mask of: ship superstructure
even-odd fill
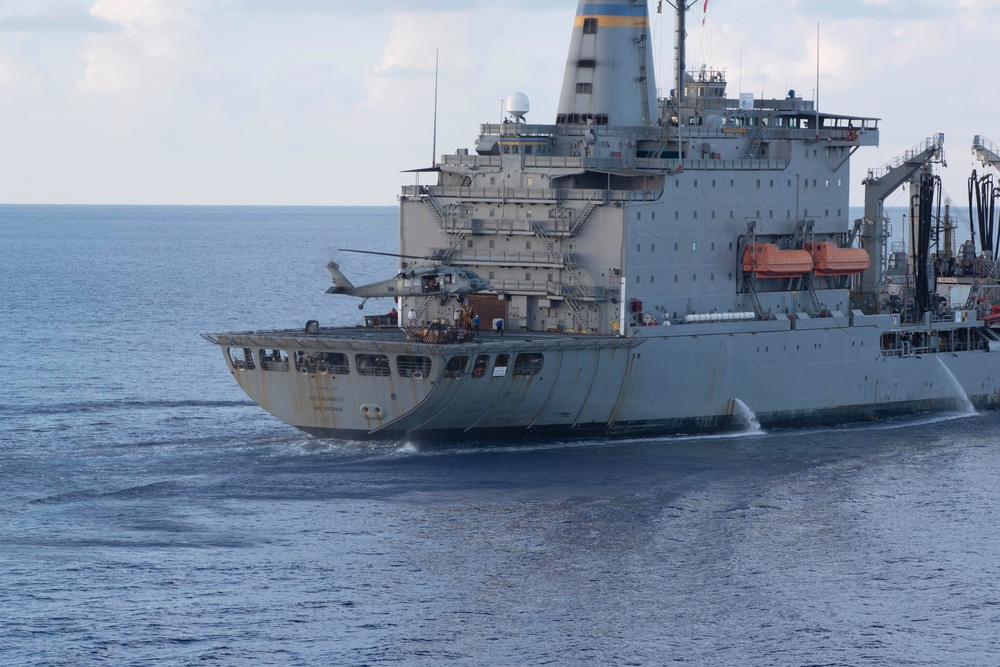
[[[230,369],[247,394],[276,416],[317,436],[425,439],[699,431],[733,428],[752,412],[764,426],[870,419],[920,410],[995,406],[1000,400],[1000,340],[984,320],[976,283],[959,303],[939,297],[935,282],[943,251],[931,241],[930,204],[934,167],[943,161],[943,136],[935,135],[885,168],[867,172],[865,218],[851,222],[848,215],[851,158],[858,149],[879,143],[879,119],[821,111],[792,91],[778,100],[728,95],[725,71],[684,67],[685,5],[677,5],[677,63],[672,93],[657,99],[646,1],[611,0],[597,4],[579,1],[555,124],[529,124],[527,98],[519,93],[509,98],[507,121],[482,125],[474,148],[441,157],[434,184],[404,187],[400,199],[400,278],[425,270],[425,257],[488,281],[490,286],[450,298],[445,285],[401,285],[389,328],[322,328],[312,320],[304,330],[217,334],[206,337],[223,347]],[[917,212],[906,282],[894,281],[883,202],[888,193],[910,182]]]
[[[770,271],[751,271],[761,247],[779,263],[788,252],[846,248],[851,240],[848,213],[851,155],[860,147],[878,145],[878,119],[820,112],[792,91],[784,99],[727,99],[725,72],[705,69],[684,74],[682,94],[656,101],[645,3],[625,1],[579,6],[555,125],[533,125],[513,117],[509,123],[481,125],[475,152],[443,156],[437,185],[403,188],[400,253],[418,255],[437,253],[488,278],[505,303],[497,310],[494,295],[475,297],[477,305],[506,318],[510,327],[611,334],[613,321],[626,328],[633,319],[620,305],[641,300],[645,320],[677,321],[691,315],[755,312],[759,316],[785,316],[800,312],[850,312],[849,274],[837,269],[814,271],[810,261]],[[445,312],[418,302],[417,309],[430,320]],[[595,7],[607,14],[589,15]]]

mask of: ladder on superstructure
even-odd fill
[[[416,317],[416,323],[423,323],[423,316],[431,302],[433,300],[436,298],[434,295],[430,295],[423,298],[418,307],[415,311]]]
[[[755,159],[762,142],[764,131],[764,127],[757,127],[749,141],[747,147],[744,152],[742,157],[744,160]]]
[[[545,249],[553,263],[562,267],[570,278],[570,282],[581,295],[586,294],[593,287],[586,278],[584,273],[572,260],[571,256],[559,252],[550,236],[540,222],[532,221],[532,227],[536,237]],[[585,327],[585,310],[581,301],[573,295],[567,293],[562,295],[575,320],[573,324]],[[573,329],[578,329],[575,325]]]
[[[465,232],[459,231],[449,230],[445,215],[440,209],[432,196],[426,195],[423,200],[429,212],[438,224],[441,231],[449,237],[449,244],[443,251],[439,260],[447,262],[453,254],[460,246],[465,237]]]
[[[649,94],[647,70],[646,65],[648,19],[644,24],[642,19],[636,19],[636,26],[640,34],[636,41],[638,49],[639,64],[640,102],[640,107],[642,111],[642,119],[643,125],[650,125],[649,109],[648,100]],[[645,5],[647,0],[631,0],[631,5]]]

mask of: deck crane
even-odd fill
[[[973,240],[976,236],[975,219],[979,220],[980,249],[990,257],[997,260],[999,248],[994,232],[994,218],[995,198],[998,194],[992,175],[978,177],[974,169],[969,184],[970,226]],[[1000,172],[1000,148],[990,140],[982,135],[974,135],[972,151],[983,167],[992,167]],[[976,206],[974,211],[974,198]]]
[[[882,299],[886,292],[885,273],[887,262],[888,221],[882,206],[886,198],[922,170],[930,170],[932,164],[945,164],[944,145],[944,133],[938,133],[921,142],[878,169],[870,169],[863,183],[865,187],[865,200],[864,217],[861,221],[860,243],[870,257],[870,266],[862,273],[856,304],[869,313],[880,312]]]

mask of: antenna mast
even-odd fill
[[[684,96],[684,79],[686,67],[686,22],[687,0],[676,0],[676,4],[672,3],[676,10],[675,60],[675,98],[679,108]]]
[[[698,1],[696,0],[673,0],[668,0],[668,4],[675,8],[676,14],[675,59],[675,99],[679,108],[684,98],[684,86],[686,66],[686,11]]]
[[[435,58],[435,76],[434,99],[433,131],[432,148],[432,167],[436,167],[436,159],[437,155],[436,150],[437,125],[438,105],[438,82],[439,60],[439,47],[436,47]]]
[[[819,108],[820,86],[820,22],[817,20],[817,35],[816,72],[816,81],[815,108],[816,136],[819,137],[819,125],[820,119]]]

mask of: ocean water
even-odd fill
[[[690,438],[416,447],[407,443],[368,444],[309,438],[272,418],[247,400],[202,332],[357,321],[356,301],[322,294],[330,281],[323,265],[335,257],[349,276],[363,282],[392,274],[393,258],[342,253],[338,248],[395,249],[396,212],[385,208],[0,207],[0,608],[0,665],[1000,665],[1000,414],[928,415],[874,424]],[[364,312],[382,313],[389,305],[370,301]]]

